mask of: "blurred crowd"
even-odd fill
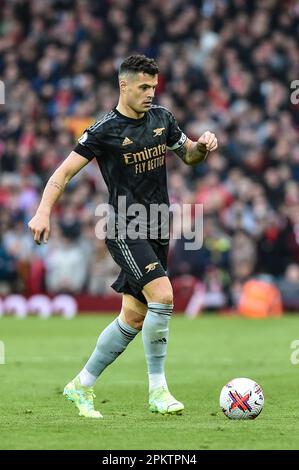
[[[0,77],[5,85],[5,104],[0,106],[0,296],[9,293],[63,292],[101,294],[111,293],[110,284],[119,272],[103,242],[95,237],[95,206],[107,200],[106,188],[95,161],[91,162],[69,184],[53,212],[50,242],[46,245],[35,247],[26,225],[35,211],[47,179],[74,147],[77,139],[85,128],[116,105],[118,96],[117,70],[120,63],[128,54],[139,53],[156,58],[161,73],[155,102],[170,109],[186,134],[195,141],[205,130],[212,130],[218,136],[219,149],[208,157],[206,163],[193,167],[185,166],[176,155],[169,153],[167,159],[170,202],[204,204],[203,247],[195,252],[184,250],[184,239],[171,241],[169,274],[175,285],[196,284],[204,288],[212,308],[235,303],[243,283],[254,276],[269,275],[279,284],[286,306],[291,298],[299,303],[299,103],[299,95],[290,84],[299,77],[299,0],[162,0],[10,0],[0,0]]]

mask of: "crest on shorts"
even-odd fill
[[[154,262],[149,264],[144,268],[146,269],[146,273],[148,273],[156,268],[156,265],[158,265],[158,262]]]

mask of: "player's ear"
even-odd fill
[[[125,93],[127,88],[127,84],[126,80],[122,79],[120,79],[119,82],[119,86],[122,93]]]

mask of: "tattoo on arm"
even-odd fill
[[[184,144],[184,145],[173,151],[188,165],[195,165],[199,163],[202,163],[206,158],[209,152],[207,150],[205,145],[203,144],[198,144],[189,140]]]
[[[64,190],[63,189],[63,188],[60,184],[55,181],[49,181],[49,185],[53,186],[60,191]]]
[[[173,151],[184,161],[185,161],[186,156],[188,151],[187,147],[184,145],[181,146],[181,147]]]

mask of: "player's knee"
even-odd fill
[[[173,303],[173,295],[172,288],[167,288],[169,289],[158,289],[154,292],[152,292],[148,295],[147,299],[148,303],[155,302],[153,303],[163,304],[167,304],[172,305]]]
[[[120,314],[120,318],[127,324],[133,328],[137,329],[141,331],[145,316],[134,311],[123,306]]]
[[[172,287],[168,278],[158,283],[159,279],[155,280],[155,284],[150,285],[150,283],[148,288],[144,290],[144,294],[146,297],[148,303],[155,302],[153,303],[169,304],[173,304],[173,292]]]
[[[134,328],[141,331],[145,317],[137,313],[131,312],[131,314],[128,320],[128,323]]]
[[[173,303],[173,295],[172,291],[168,291],[170,292],[164,292],[158,293],[152,297],[152,299],[150,302],[158,303],[163,304],[168,304],[172,305]]]
[[[143,325],[144,319],[144,317],[140,318],[137,318],[133,320],[132,321],[132,325],[130,325],[134,328],[138,330],[141,330]]]

